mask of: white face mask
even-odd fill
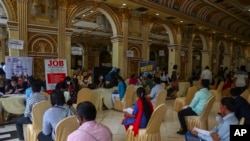
[[[222,119],[221,115],[217,115],[216,117],[216,121],[220,122]]]
[[[77,122],[80,126],[81,124],[81,123],[79,119],[77,117],[76,120],[77,118]]]
[[[70,81],[67,81],[68,86],[70,83]]]

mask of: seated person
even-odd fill
[[[5,94],[20,94],[23,89],[22,87],[21,89],[21,87],[17,85],[17,78],[16,77],[12,77],[11,80],[10,84],[8,84],[5,90]]]
[[[95,107],[91,102],[87,101],[83,102],[82,102],[77,105],[77,117],[76,115],[77,120],[80,125],[80,126],[77,130],[73,132],[68,136],[67,141],[112,141],[112,133],[108,127],[102,124],[95,121],[96,117],[97,111]]]
[[[28,76],[27,84],[28,82],[28,87],[25,91],[25,99],[27,102],[32,93],[32,89],[31,86],[35,81],[35,80],[31,75],[29,78]]]
[[[59,90],[54,90],[50,95],[50,96],[52,107],[46,110],[43,116],[43,121],[42,132],[39,133],[38,138],[39,141],[50,141],[54,140],[55,136],[55,130],[58,123],[64,118],[66,118],[66,116],[64,114],[65,110],[70,110],[68,105],[65,102],[65,100],[63,92]],[[73,111],[71,112],[73,113]],[[75,114],[71,114],[73,115]]]
[[[130,125],[133,125],[133,129],[135,137],[138,134],[139,128],[146,128],[146,127],[151,116],[153,111],[153,107],[151,102],[149,98],[146,97],[145,90],[143,87],[139,87],[137,90],[137,98],[138,98],[134,106],[133,111],[132,113],[125,112],[125,119],[123,119],[122,123],[125,127],[126,131]]]
[[[132,74],[131,78],[129,79],[129,83],[127,84],[132,85],[138,85],[139,84],[138,80],[135,75],[136,74]]]
[[[220,124],[217,126],[212,130],[207,132],[209,134],[204,134],[199,132],[198,130],[194,129],[192,131],[188,131],[185,136],[186,140],[187,141],[201,141],[199,140],[206,141],[229,141],[230,139],[230,125],[236,125],[238,124],[238,120],[235,116],[234,114],[235,108],[234,109],[235,103],[235,101],[230,97],[224,97],[223,99],[222,97],[220,108],[221,116],[222,118]]]
[[[235,102],[235,115],[238,119],[239,121],[243,116],[245,119],[244,124],[249,125],[250,125],[250,105],[247,100],[240,96],[241,89],[238,87],[234,87],[236,88],[231,88],[230,91],[231,96],[234,98]]]
[[[122,100],[125,94],[126,88],[126,84],[120,75],[117,79],[118,79],[118,88],[117,92],[119,93],[112,93],[111,97],[112,99],[112,103],[114,104],[115,99],[118,98],[121,100]]]
[[[32,89],[32,94],[28,100],[26,104],[25,110],[24,112],[24,116],[17,119],[16,122],[16,127],[18,135],[19,141],[24,141],[23,126],[25,124],[31,124],[32,122],[32,114],[31,116],[32,107],[37,103],[44,100],[47,100],[47,97],[39,92],[41,91],[41,86],[39,82],[34,82],[31,87]]]
[[[183,109],[178,112],[178,116],[181,127],[181,130],[177,131],[178,134],[185,134],[187,131],[187,126],[185,118],[185,116],[199,116],[202,112],[204,109],[207,102],[212,95],[210,91],[209,90],[210,81],[207,79],[202,79],[200,85],[200,90],[196,92],[190,104],[191,105],[186,105]]]
[[[151,88],[150,96],[149,96],[153,105],[155,104],[156,100],[156,98],[158,94],[163,88],[161,84],[160,85],[161,81],[159,77],[154,77],[154,82],[153,80],[154,84],[154,85],[152,89]]]
[[[98,79],[98,81],[97,88],[101,88],[104,87],[104,83],[105,81],[103,75],[100,75]]]

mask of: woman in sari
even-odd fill
[[[133,108],[132,113],[129,113],[125,111],[125,119],[123,119],[122,123],[125,127],[126,131],[130,125],[133,125],[133,129],[135,137],[138,134],[139,128],[146,128],[146,127],[151,116],[153,111],[153,107],[151,102],[149,98],[146,97],[145,90],[143,87],[139,87],[137,90],[137,98],[138,98]]]

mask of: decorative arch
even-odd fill
[[[202,34],[196,33],[198,34],[194,34],[192,38],[192,42],[193,44],[193,40],[196,35],[197,35],[201,38],[202,44],[202,48],[203,50],[207,50],[208,48],[206,39],[204,35]]]
[[[134,52],[134,56],[142,57],[142,53],[139,46],[137,45],[131,44],[133,45],[129,45],[128,50],[130,50]]]
[[[28,50],[31,52],[35,52],[37,51],[37,47],[41,47],[37,44],[42,44],[43,41],[44,43],[43,42],[44,46],[45,44],[44,52],[56,53],[57,51],[57,44],[55,40],[51,37],[49,35],[45,35],[37,34],[33,36],[29,39],[28,43],[29,42]],[[46,46],[47,43],[48,46]]]
[[[17,21],[17,17],[15,8],[16,10],[17,8],[16,1],[6,0],[1,0],[0,2],[3,6],[3,7],[5,10],[7,14],[8,20],[11,21]]]
[[[104,3],[97,3],[93,1],[84,1],[74,7],[71,11],[67,12],[67,15],[70,15],[67,17],[67,21],[66,25],[69,29],[71,27],[72,23],[71,21],[73,20],[75,15],[82,11],[87,7],[92,6],[97,7],[97,11],[98,10],[103,14],[104,14],[109,21],[111,25],[113,33],[113,36],[120,35],[122,35],[121,26],[122,28],[121,23],[118,16],[117,16],[116,12],[115,12],[108,6]]]
[[[173,45],[177,42],[175,37],[177,36],[174,36],[174,32],[175,33],[173,30],[174,28],[171,24],[167,23],[161,23],[160,25],[164,27],[164,28],[168,33],[169,37],[170,45]],[[153,23],[150,24],[150,29],[148,34],[150,34],[150,33],[152,29],[154,24],[157,24],[157,22]]]

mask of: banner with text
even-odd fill
[[[45,59],[45,67],[46,83],[46,89],[49,90],[54,90],[57,83],[64,80],[64,79],[67,75],[67,69],[66,60],[62,59]]]
[[[5,56],[6,72],[6,77],[7,79],[11,79],[12,76],[18,76],[16,77],[23,76],[31,76],[33,71],[32,68],[33,70],[33,58],[31,57],[17,57],[9,56]]]

